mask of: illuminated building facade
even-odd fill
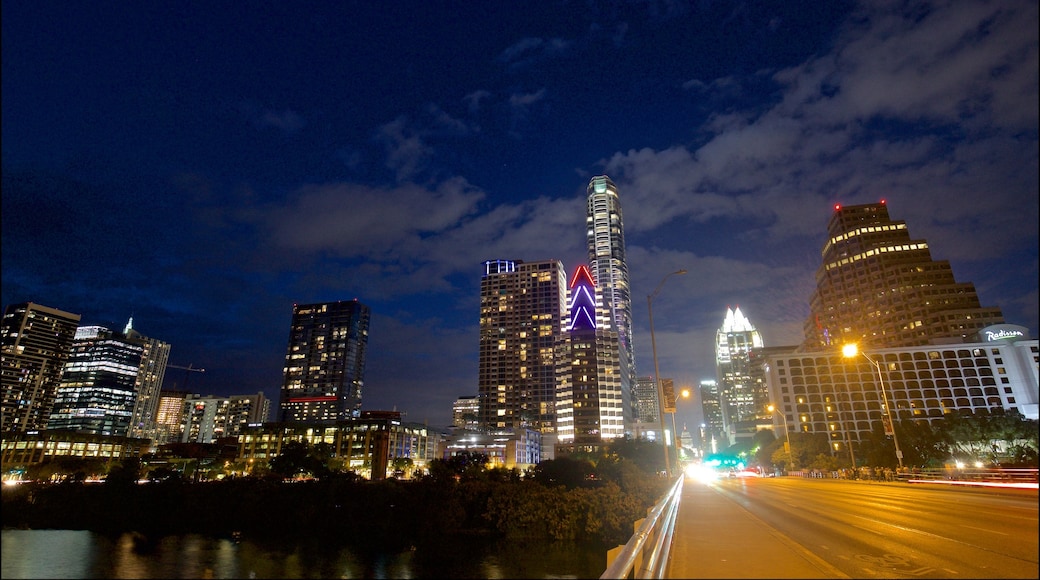
[[[439,437],[422,424],[401,422],[401,413],[392,411],[362,411],[357,417],[322,424],[280,423],[249,424],[238,437],[238,460],[254,465],[260,462],[266,463],[280,454],[283,446],[290,442],[304,442],[311,446],[323,443],[329,446],[331,457],[340,468],[355,472],[368,479],[381,480],[394,474],[394,459],[411,459],[413,473],[422,473],[436,456]]]
[[[617,335],[618,355],[610,357],[618,360],[619,367],[617,371],[626,403],[631,405],[631,390],[637,381],[633,342],[631,291],[626,261],[623,217],[617,187],[608,176],[597,176],[592,178],[587,187],[587,213],[586,222],[588,262],[599,297],[597,311],[602,321],[599,325],[611,328]],[[628,406],[625,410],[625,421],[630,424],[636,420],[634,408]]]
[[[173,442],[180,442],[183,431],[183,420],[185,407],[184,402],[190,393],[186,391],[162,389],[160,393],[160,400],[156,418],[156,435],[154,439],[156,445],[160,445]]]
[[[153,436],[161,386],[170,350],[170,344],[145,337],[133,330],[131,321],[121,334],[101,326],[81,326],[76,331],[64,372],[47,425],[48,429],[77,431],[87,433],[144,438]]]
[[[738,308],[727,310],[723,324],[716,333],[716,357],[717,391],[724,431],[732,430],[738,423],[753,421],[767,404],[765,389],[757,389],[751,366],[750,355],[752,349],[763,348],[763,341],[761,335]]]
[[[559,363],[557,367],[557,439],[555,454],[565,454],[580,451],[596,452],[611,440],[625,435],[626,411],[631,405],[620,371],[619,348],[620,339],[613,326],[599,327],[596,311],[597,300],[595,284],[587,267],[582,265],[575,270],[570,283],[569,323],[559,342]]]
[[[29,302],[6,307],[0,328],[0,386],[2,390],[2,419],[0,423],[0,432],[39,430],[45,428],[53,406],[54,400],[81,316]]]
[[[13,465],[28,466],[66,457],[120,460],[130,458],[139,458],[148,452],[150,440],[143,439],[60,430],[33,431],[26,432],[9,432],[4,434],[0,447],[0,464],[6,466]]]
[[[868,349],[865,353],[880,365],[880,371],[862,355],[850,360],[838,351],[771,355],[766,366],[770,396],[778,405],[792,431],[829,434],[833,450],[845,452],[850,441],[854,447],[861,439],[867,439],[874,426],[883,423],[885,397],[887,397],[894,422],[917,420],[935,421],[951,413],[972,414],[999,411],[1021,413],[1026,419],[1039,420],[1040,382],[1037,339],[1029,340],[1024,327],[1014,327],[1022,331],[1013,337],[985,340],[985,328],[973,342],[878,349]],[[778,416],[773,419],[774,431],[782,434],[783,420]],[[1011,324],[991,328],[1009,328]],[[886,393],[882,395],[882,380]]]
[[[248,424],[262,423],[268,420],[270,404],[262,392],[251,395],[212,396],[188,395],[182,402],[184,407],[181,442],[212,443],[224,437],[238,437]]]
[[[480,410],[479,397],[475,396],[459,397],[453,404],[453,426],[464,429],[475,430],[479,429],[479,416]]]
[[[284,378],[280,393],[280,417],[283,422],[314,422],[331,421],[360,416],[370,316],[370,309],[356,300],[300,305],[294,305],[284,369]]]
[[[638,422],[647,424],[660,422],[660,408],[658,402],[658,395],[657,384],[652,375],[646,377],[638,377],[633,390],[633,397],[635,404]]]
[[[123,335],[125,340],[142,345],[141,364],[136,378],[135,387],[136,399],[134,404],[128,436],[136,438],[155,438],[157,434],[156,419],[161,396],[161,390],[172,345],[162,341],[146,337],[133,328],[132,316],[123,330]]]
[[[863,348],[878,348],[925,345],[944,341],[965,342],[986,326],[1005,323],[1000,308],[982,307],[973,284],[956,282],[948,261],[932,260],[927,241],[911,239],[905,222],[890,219],[887,206],[883,201],[875,204],[836,207],[828,224],[828,238],[822,250],[822,264],[816,274],[817,287],[810,300],[810,316],[805,325],[805,350],[830,351],[847,343],[857,343]]]
[[[528,428],[551,434],[556,429],[556,342],[562,330],[566,313],[566,274],[560,260],[531,262],[500,260],[484,261],[480,290],[480,333],[478,382],[479,428],[488,433]]]

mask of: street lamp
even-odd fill
[[[899,470],[903,469],[903,455],[900,448],[888,400],[880,364],[881,363],[871,358],[864,352],[858,350],[858,346],[855,343],[843,345],[842,352],[843,356],[847,358],[853,358],[858,354],[862,355],[865,359],[873,365],[877,372],[880,388],[883,398],[885,416],[891,429],[892,436]]]
[[[687,273],[687,269],[681,269],[664,276],[661,281],[653,292],[647,296],[650,329],[652,344],[652,351],[654,364],[655,380],[657,390],[659,406],[659,418],[666,472],[671,475],[670,459],[666,442],[664,436],[666,428],[664,416],[664,405],[663,386],[661,381],[656,350],[656,344],[654,332],[652,303],[653,299],[660,291],[663,285],[668,278],[673,275],[682,275]]]
[[[792,445],[791,447],[789,430],[785,414],[780,412],[774,405],[770,404],[767,408],[771,413],[775,413],[781,416],[784,426],[786,439],[787,449],[791,465],[791,469],[795,470],[795,464]]]

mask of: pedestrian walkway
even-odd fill
[[[774,528],[710,486],[693,480],[687,480],[684,484],[671,547],[666,578],[849,578],[845,574],[786,537]]]

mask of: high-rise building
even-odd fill
[[[623,379],[620,373],[619,346],[620,338],[614,326],[598,326],[596,309],[597,301],[595,284],[587,267],[583,265],[577,268],[570,280],[569,323],[559,342],[556,404],[558,445],[555,453],[564,454],[580,451],[596,452],[613,439],[625,436],[627,410],[632,406],[627,393],[623,388]]]
[[[716,369],[719,401],[724,429],[731,432],[738,423],[754,420],[767,403],[764,391],[756,393],[756,386],[750,362],[750,352],[754,349],[764,347],[761,335],[737,306],[736,310],[728,307],[723,324],[716,333]]]
[[[128,437],[143,438],[155,439],[157,435],[157,427],[156,422],[162,386],[171,348],[170,344],[159,340],[146,337],[133,328],[133,320],[131,316],[123,332],[126,340],[139,343],[143,347],[141,362],[135,385],[136,399],[132,414]]]
[[[145,337],[133,329],[130,321],[125,328],[125,333],[119,333],[101,326],[81,326],[76,331],[70,353],[47,425],[48,429],[67,430],[104,435],[127,436],[150,438],[154,436],[160,388],[170,350],[170,344]]]
[[[360,416],[370,316],[370,309],[356,300],[301,305],[295,303],[285,360],[284,377],[280,393],[280,420],[284,422],[324,422]]]
[[[915,346],[945,342],[966,342],[982,328],[1005,322],[999,307],[982,307],[973,284],[956,282],[949,261],[932,260],[928,243],[922,239],[911,239],[905,221],[890,219],[887,205],[883,202],[851,206],[836,206],[827,227],[828,238],[822,250],[822,263],[816,274],[817,287],[810,300],[810,316],[805,325],[805,350],[832,351],[846,343],[857,343],[864,348]]]
[[[38,430],[45,428],[81,316],[29,302],[6,307],[0,330],[0,354],[2,373],[2,419],[0,423],[0,432]]]
[[[236,437],[244,432],[247,425],[267,422],[269,413],[269,402],[262,392],[251,395],[207,396],[194,394],[188,395],[183,401],[184,409],[181,442],[212,443],[219,439],[227,437]]]
[[[658,395],[657,384],[653,376],[637,377],[633,393],[638,421],[642,423],[655,423],[660,421],[660,407],[658,401]]]
[[[480,293],[480,333],[478,387],[480,429],[490,432],[528,428],[544,433],[554,433],[556,426],[556,342],[561,333],[566,313],[567,280],[563,264],[558,260],[530,262],[503,260],[484,261]]]
[[[1038,413],[1038,346],[1024,327],[1005,324],[999,308],[982,307],[972,283],[956,283],[949,262],[932,260],[927,241],[910,237],[905,222],[890,220],[886,203],[834,207],[816,278],[817,286],[810,299],[810,316],[805,325],[805,339],[800,348],[760,353],[770,399],[777,406],[772,418],[774,432],[788,427],[793,431],[828,435],[833,453],[844,454],[851,460],[858,443],[880,428],[890,433],[892,423],[942,420],[949,413],[1015,412],[1034,420]],[[863,355],[850,359],[842,357],[842,346],[855,342]]]
[[[180,442],[183,431],[183,419],[185,411],[184,401],[190,393],[182,390],[164,389],[160,393],[160,400],[156,420],[156,435],[154,440],[156,445],[160,445],[173,442]]]
[[[624,410],[626,423],[635,422],[635,409],[631,407],[631,390],[637,379],[633,343],[631,289],[626,261],[623,216],[617,188],[608,176],[597,176],[592,178],[587,187],[587,244],[589,265],[599,298],[597,309],[599,316],[617,333],[619,352],[616,357],[619,362],[618,373],[627,406]]]
[[[717,380],[701,380],[700,385],[700,398],[704,423],[701,434],[702,445],[706,445],[710,442],[719,442],[726,432],[721,405]]]
[[[453,404],[453,426],[464,429],[475,430],[479,429],[480,424],[479,420],[480,412],[479,396],[464,396],[458,398]]]

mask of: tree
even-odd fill
[[[291,441],[282,446],[281,453],[270,461],[270,471],[284,478],[292,478],[302,475],[311,475],[317,477],[327,474],[327,468],[320,458],[312,453],[312,449],[306,442],[298,441]],[[318,450],[319,455],[324,451]]]
[[[555,459],[544,460],[534,467],[533,477],[534,481],[547,487],[564,486],[569,489],[578,487],[587,486],[591,476],[595,474],[596,470],[595,465],[590,461],[563,456]]]
[[[105,481],[107,485],[121,486],[135,484],[141,477],[143,473],[143,468],[141,460],[137,456],[124,459],[110,469]]]

